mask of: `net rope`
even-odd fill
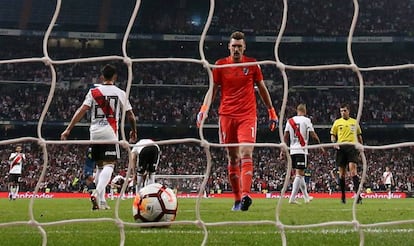
[[[199,54],[202,59],[180,58],[148,58],[132,59],[128,56],[127,49],[128,38],[141,5],[141,1],[137,0],[122,40],[122,56],[104,56],[74,59],[56,60],[49,57],[47,43],[60,12],[62,0],[56,0],[56,8],[43,40],[43,57],[0,60],[0,64],[43,62],[51,71],[51,85],[48,97],[38,122],[37,129],[37,137],[26,137],[4,140],[0,141],[2,145],[24,142],[33,142],[42,147],[44,160],[42,172],[33,194],[38,193],[41,183],[47,172],[48,164],[48,152],[46,148],[48,144],[58,144],[62,145],[75,144],[108,143],[118,143],[128,152],[129,160],[127,176],[130,175],[132,164],[130,145],[125,136],[125,109],[122,113],[121,124],[121,140],[110,142],[106,141],[72,140],[63,141],[47,140],[42,137],[42,128],[45,117],[54,95],[57,79],[55,65],[107,61],[121,61],[127,66],[128,74],[126,93],[128,97],[131,89],[133,73],[132,68],[133,63],[158,62],[184,62],[195,63],[203,65],[208,74],[209,80],[207,111],[208,113],[211,102],[213,79],[211,69],[217,67],[206,60],[203,47],[212,20],[215,7],[215,0],[210,0],[209,13],[199,41]],[[205,150],[207,165],[196,203],[196,221],[178,221],[156,223],[160,225],[195,225],[202,229],[204,234],[201,245],[207,245],[209,234],[207,228],[213,226],[238,225],[274,225],[280,233],[283,245],[287,245],[286,230],[295,229],[305,229],[330,226],[353,226],[359,234],[360,245],[364,245],[365,241],[364,228],[406,224],[414,224],[414,220],[405,220],[365,224],[361,224],[358,220],[356,212],[356,200],[352,207],[352,221],[330,221],[322,223],[301,225],[291,225],[283,224],[280,217],[283,195],[286,191],[290,180],[290,175],[292,168],[292,162],[288,154],[288,166],[284,183],[275,211],[275,220],[240,221],[204,222],[200,213],[200,203],[203,196],[203,191],[207,183],[212,166],[211,147],[239,146],[244,144],[220,144],[212,143],[206,140],[203,132],[204,118],[199,131],[200,139],[191,138],[157,141],[159,145],[168,144],[191,143],[200,144]],[[347,39],[347,53],[350,64],[338,64],[307,66],[294,66],[282,63],[279,58],[279,49],[286,26],[288,9],[287,0],[283,0],[283,13],[281,27],[275,42],[274,51],[275,60],[258,61],[250,64],[273,65],[280,70],[283,80],[283,99],[280,113],[278,129],[281,143],[255,143],[254,147],[266,147],[279,148],[283,151],[288,151],[289,147],[283,141],[282,125],[284,121],[288,95],[289,82],[287,77],[286,70],[300,70],[304,71],[317,70],[350,69],[357,75],[359,83],[359,98],[357,118],[358,123],[362,115],[364,96],[364,82],[361,72],[366,71],[413,69],[414,64],[407,64],[391,66],[381,66],[362,68],[355,64],[352,52],[352,40],[359,13],[359,5],[357,0],[353,0],[354,10],[352,21]],[[119,216],[120,199],[116,201],[114,218],[103,218],[73,219],[39,223],[34,217],[33,208],[35,197],[33,195],[28,206],[30,221],[16,221],[4,223],[0,223],[0,227],[5,227],[19,225],[30,225],[38,229],[42,237],[42,245],[47,245],[48,237],[44,227],[72,223],[109,222],[113,222],[118,226],[120,234],[120,245],[125,245],[125,226],[140,227],[142,224],[123,221]],[[356,144],[362,160],[363,168],[359,191],[357,195],[359,195],[366,178],[367,166],[367,160],[363,150],[380,150],[414,146],[414,142],[403,142],[403,143],[375,146]],[[310,149],[316,149],[322,147],[333,147],[335,144],[319,144],[306,147]],[[121,193],[125,191],[127,184],[126,181],[122,188]],[[201,178],[198,176],[187,176],[187,178]],[[223,65],[219,67],[232,66],[236,65]],[[151,222],[145,225],[151,226]]]

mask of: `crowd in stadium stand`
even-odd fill
[[[131,103],[135,106],[135,110],[139,123],[145,123],[194,125],[194,120],[207,87],[199,88],[181,88],[167,87],[153,88],[133,87],[130,96]],[[406,89],[385,88],[381,89],[367,89],[365,93],[362,123],[405,123],[411,121],[414,117],[414,107],[409,99],[413,97],[413,92]],[[338,89],[322,90],[311,89],[303,90],[292,90],[288,96],[288,116],[294,114],[294,109],[297,104],[303,102],[308,105],[308,111],[315,124],[330,124],[338,115],[338,105],[343,102],[351,103],[355,117],[358,109],[358,91],[353,88],[348,91]],[[43,109],[40,105],[46,102],[49,91],[49,86],[22,86],[6,84],[2,88],[3,92],[0,96],[0,117],[5,120],[26,121],[37,121]],[[68,121],[73,114],[83,101],[87,89],[56,89],[53,100],[46,117],[46,121]],[[279,110],[282,105],[282,89],[278,88],[271,92],[274,103]],[[259,124],[267,122],[267,113],[265,109],[259,109]],[[217,122],[217,106],[214,106],[207,122]]]
[[[164,62],[156,63],[134,63],[134,80],[130,95],[132,103],[136,108],[135,112],[140,123],[178,124],[193,125],[195,117],[208,85],[208,76],[206,71],[200,64]],[[355,74],[349,70],[333,70],[303,71],[287,71],[289,87],[287,115],[293,115],[295,104],[303,102],[308,105],[308,112],[315,124],[330,124],[338,115],[338,105],[345,101],[351,104],[355,115],[358,108],[359,82]],[[49,93],[51,77],[50,70],[43,63],[13,63],[0,65],[0,80],[10,81],[2,86],[3,92],[0,96],[0,117],[5,120],[28,121],[38,121],[42,108],[38,105],[44,105]],[[410,122],[414,117],[414,107],[411,102],[413,95],[413,90],[409,89],[412,75],[410,69],[402,70],[362,72],[365,87],[364,98],[364,108],[361,123],[401,123]],[[80,105],[89,86],[99,82],[98,76],[100,67],[98,63],[75,63],[64,65],[56,65],[57,77],[57,86],[51,106],[46,117],[46,121],[66,121],[72,116],[76,109]],[[283,80],[278,69],[273,65],[262,65],[264,76],[277,109],[282,108]],[[364,64],[368,64],[373,60],[381,60],[389,63],[402,64],[409,61],[405,58],[379,55],[363,57]],[[120,63],[120,74],[118,82],[121,88],[126,86],[127,73]],[[267,119],[266,110],[259,110],[259,124],[266,123]],[[217,113],[213,110],[209,115],[208,122],[217,122]],[[313,58],[306,58],[306,63],[315,64],[322,64],[322,60]],[[288,59],[295,64],[301,64],[302,56]],[[8,50],[0,51],[6,58],[11,58]],[[30,54],[20,53],[15,49],[18,58]],[[69,54],[72,49],[62,49],[62,54]],[[21,82],[30,81],[30,86]],[[65,81],[69,82],[66,86],[62,86]],[[329,59],[323,62],[329,65]],[[20,44],[15,46],[22,48]],[[92,52],[86,51],[87,55]],[[74,87],[72,83],[79,86]]]
[[[54,192],[79,192],[82,179],[82,172],[86,154],[86,145],[48,145],[48,167],[45,177],[40,186],[42,192],[47,188]],[[411,191],[414,181],[413,168],[414,162],[412,155],[413,148],[404,147],[385,150],[366,150],[367,164],[366,180],[363,188],[369,188],[373,191],[384,191],[385,189],[382,178],[385,166],[389,166],[393,174],[395,181],[394,191]],[[173,144],[161,146],[162,152],[157,174],[162,175],[202,175],[206,173],[207,162],[205,153],[199,145],[192,143],[187,144]],[[274,191],[281,191],[284,183],[287,170],[287,162],[279,159],[279,149],[267,147],[258,147],[254,152],[255,167],[253,177],[254,181],[252,187],[255,192]],[[321,155],[315,150],[310,151],[310,162],[311,180],[308,187],[311,192],[333,192],[337,191],[336,183],[334,153],[333,149],[327,151],[325,155]],[[25,143],[23,148],[27,158],[23,171],[21,191],[33,191],[39,179],[43,166],[43,154],[38,145]],[[207,187],[210,192],[223,192],[230,191],[227,175],[225,153],[223,149],[215,147],[211,149],[212,157],[212,166]],[[188,178],[178,179],[160,178],[158,181],[184,192],[194,192],[198,190],[202,182],[201,178]],[[0,191],[7,191],[7,168],[1,168],[0,173]],[[125,151],[123,151],[122,157],[115,169],[115,174],[126,170],[128,165]],[[8,167],[7,160],[11,150],[3,148],[0,153],[2,167]],[[348,178],[347,182],[350,192],[352,189],[352,181]],[[359,163],[359,168],[362,174],[362,163]]]
[[[194,125],[195,117],[208,85],[208,75],[201,65],[186,63],[134,63],[134,86],[131,90],[130,98],[140,124],[171,124]],[[330,124],[338,115],[338,105],[345,101],[351,103],[354,114],[358,106],[359,84],[356,76],[352,71],[336,69],[312,71],[288,71],[289,89],[287,116],[293,116],[296,105],[300,102],[306,103],[314,124]],[[50,70],[41,62],[0,64],[0,80],[4,81],[0,98],[0,120],[37,122],[49,93],[51,77]],[[405,86],[412,84],[410,70],[362,72],[365,87],[362,123],[410,123],[414,117],[413,90]],[[221,0],[216,2],[216,9],[208,34],[227,36],[234,30],[242,30],[248,37],[260,35],[276,36],[280,29],[283,5],[283,1],[237,1]],[[352,1],[302,1],[289,1],[288,21],[284,35],[313,36],[347,36],[353,15]],[[193,1],[173,1],[169,4],[161,4],[156,1],[146,1],[134,30],[139,33],[156,34],[172,33],[183,34],[201,34],[207,14],[208,4],[201,6]],[[58,86],[45,120],[52,122],[67,122],[82,102],[88,86],[98,82],[99,65],[92,63],[75,63],[55,66],[58,77]],[[410,0],[402,0],[396,4],[391,1],[360,1],[360,11],[354,35],[384,35],[412,37],[413,33],[411,18],[414,10]],[[58,23],[55,27],[57,31],[92,31],[123,32],[127,23],[135,1],[124,4],[112,4],[108,11],[114,11],[105,30],[98,30],[96,26],[105,27],[99,20],[100,4],[82,1],[80,5],[73,4],[71,11],[77,15],[67,19],[69,6],[64,4]],[[49,146],[50,153],[48,171],[41,185],[41,190],[48,188],[52,191],[78,191],[86,146]],[[367,179],[363,186],[375,191],[384,189],[381,178],[385,165],[391,166],[396,182],[395,191],[410,191],[414,181],[412,174],[412,148],[398,148],[381,151],[366,151],[368,162]],[[204,174],[206,165],[205,154],[200,146],[163,146],[158,174]],[[255,154],[254,190],[280,191],[286,175],[286,163],[277,159],[279,149],[257,148]],[[55,7],[47,0],[42,4],[35,4],[32,8],[42,7],[41,11],[34,11],[25,26],[20,19],[21,14],[11,14],[10,8],[21,11],[21,1],[7,2],[8,8],[0,6],[0,28],[46,29]],[[313,192],[327,192],[336,190],[333,152],[329,150],[327,155],[321,156],[312,152],[310,158],[312,175],[309,189]],[[7,48],[0,51],[1,59],[43,57],[40,37],[17,38],[4,36],[3,40],[7,40]],[[32,191],[38,182],[43,163],[42,153],[38,146],[25,143],[24,150],[28,157],[24,167],[22,191]],[[397,57],[393,52],[380,48],[381,53],[355,53],[355,61],[361,67],[377,65],[414,63],[410,52],[399,52]],[[282,50],[280,59],[283,63],[293,65],[319,65],[337,63],[349,63],[347,55],[326,54],[322,57],[313,57],[299,51],[291,56],[284,55]],[[213,153],[213,165],[207,189],[216,192],[229,190],[224,152],[216,149]],[[276,107],[281,108],[283,83],[279,70],[273,65],[262,65],[264,75]],[[52,58],[61,59],[103,55],[100,50],[89,48],[78,49],[58,47],[49,49]],[[165,179],[179,190],[197,190],[202,179],[173,181]],[[247,50],[247,54],[262,60],[275,58],[272,47],[267,44],[267,50]],[[0,191],[7,191],[7,168],[0,168]],[[10,149],[6,146],[0,146],[1,166],[6,167]],[[96,14],[85,15],[75,8],[86,6],[97,9]],[[211,63],[224,52],[211,49],[207,52]],[[267,124],[266,109],[259,109],[259,125]],[[120,70],[119,84],[121,88],[126,86],[126,70]],[[217,123],[217,112],[212,110],[206,123]],[[182,47],[192,47],[186,51],[198,55],[197,44],[186,44]],[[77,17],[93,19],[96,23],[80,24],[86,21]],[[174,51],[172,44],[163,44],[167,50]],[[125,155],[120,162],[120,169],[125,168]],[[151,50],[143,55],[159,56]],[[160,85],[156,89],[147,85]],[[70,86],[74,81],[79,87]],[[327,88],[337,86],[342,89]]]
[[[209,33],[214,34],[228,33],[236,29],[257,35],[276,35],[280,28],[283,11],[283,1],[268,1],[264,0],[254,1],[244,0],[238,1],[223,0],[215,2],[215,9]],[[353,1],[313,1],[303,0],[288,2],[288,24],[286,28],[286,35],[338,35],[347,36],[354,12]],[[143,2],[136,21],[137,31],[143,33],[156,33],[199,34],[203,29],[209,10],[209,1],[177,1],[165,3],[158,1]],[[126,1],[122,5],[113,1],[106,1],[104,6],[98,1],[92,1],[69,4],[63,3],[56,29],[69,31],[87,31],[118,32],[125,30],[136,1]],[[400,0],[397,5],[390,1],[359,1],[359,14],[355,34],[360,35],[402,35],[411,36],[413,32],[411,20],[414,11],[410,0]],[[12,2],[0,7],[0,22],[7,28],[25,27],[29,29],[45,29],[50,21],[54,11],[55,3],[44,0],[35,5],[25,8],[26,13],[31,13],[24,25],[20,19],[21,14],[10,14],[22,12],[22,2]],[[103,16],[111,16],[111,22],[106,21]]]

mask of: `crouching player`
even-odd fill
[[[136,183],[136,192],[139,192],[140,189],[146,185],[150,184],[155,182],[155,172],[157,168],[159,161],[161,152],[159,147],[153,140],[149,139],[142,139],[136,143],[131,152],[132,154],[133,163],[135,163],[136,168],[136,176],[137,174]],[[135,173],[135,170],[132,171]]]
[[[120,193],[121,190],[124,183],[126,179],[123,175],[119,174],[118,174],[111,180],[110,187],[110,194],[111,200],[114,200],[116,194]],[[124,194],[122,194],[120,195],[122,199],[125,199]]]

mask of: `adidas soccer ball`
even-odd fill
[[[135,221],[140,223],[143,222],[169,222],[174,221],[176,216],[177,210],[177,199],[175,194],[172,189],[169,188],[164,185],[157,183],[153,183],[142,188],[137,194],[134,200],[133,205],[133,216]]]

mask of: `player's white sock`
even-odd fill
[[[113,170],[113,165],[105,165],[102,170],[99,176],[99,178],[96,189],[99,197],[99,201],[106,201],[105,195],[106,191],[106,187],[108,183],[109,183],[112,176]]]
[[[95,189],[96,191],[97,183],[98,185],[100,175],[102,171],[102,167],[98,167],[96,171],[94,182],[95,184]]]
[[[19,191],[19,185],[16,185],[15,190],[13,195],[13,199],[16,199]]]
[[[137,177],[136,192],[138,193],[139,191],[142,187],[143,178],[142,174],[138,174]]]
[[[9,191],[9,198],[12,199],[13,198],[14,190],[14,186],[10,186]]]
[[[113,188],[110,189],[110,194],[111,200],[114,200],[114,195],[115,193]]]
[[[299,176],[300,182],[300,183],[299,187],[304,197],[305,201],[308,201],[309,199],[309,195],[307,191],[306,184],[303,176]]]
[[[149,173],[148,178],[148,183],[146,184],[151,184],[155,183],[155,173]]]
[[[292,192],[290,197],[289,200],[290,203],[294,202],[296,198],[296,196],[298,192],[300,184],[300,178],[299,176],[295,176],[295,178],[293,182],[292,188]]]

